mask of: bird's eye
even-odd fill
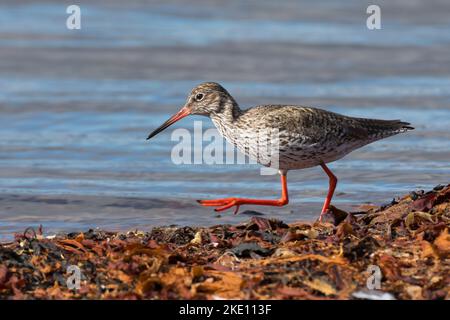
[[[205,96],[201,93],[197,93],[199,94],[196,94],[195,98],[197,101],[201,101],[204,97]]]

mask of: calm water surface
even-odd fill
[[[259,104],[278,103],[310,105],[349,115],[410,121],[415,127],[415,131],[377,142],[356,151],[330,166],[340,179],[334,203],[345,209],[353,209],[366,202],[380,204],[413,189],[425,189],[450,182],[450,29],[448,1],[430,1],[422,4],[409,1],[381,2],[383,30],[369,31],[365,25],[367,3],[363,1],[326,1],[318,3],[287,1],[276,4],[272,1],[220,2],[189,1],[79,1],[82,11],[82,30],[70,31],[65,28],[67,2],[1,1],[0,10],[0,239],[6,239],[30,226],[44,225],[45,232],[71,231],[97,227],[116,230],[143,229],[158,225],[207,225],[245,221],[249,216],[224,213],[219,217],[196,204],[195,199],[235,196],[274,198],[279,194],[278,176],[261,176],[258,165],[174,165],[169,154],[178,141],[171,141],[172,130],[167,130],[148,143],[146,135],[180,108],[192,87],[203,81],[221,82],[244,108]],[[282,208],[246,207],[286,221],[314,219],[319,213],[328,185],[327,177],[318,167],[289,173],[291,204]],[[213,127],[208,118],[190,117],[173,126],[192,131],[194,120],[202,120],[204,129]]]

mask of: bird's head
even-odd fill
[[[170,118],[148,136],[147,140],[151,138],[179,120],[189,115],[198,115],[209,116],[214,113],[218,113],[222,112],[225,104],[230,102],[234,104],[234,101],[230,94],[219,84],[214,82],[206,82],[197,86],[193,89],[188,97],[186,102],[179,112],[178,112]]]

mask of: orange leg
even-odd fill
[[[323,215],[324,215],[328,212],[329,206],[335,190],[337,183],[337,178],[323,162],[321,166],[325,172],[326,172],[329,177],[329,188],[328,193],[323,206],[322,211],[320,215],[319,220],[321,223],[322,219]]]
[[[255,205],[278,206],[283,206],[289,203],[288,196],[287,183],[286,172],[280,172],[281,178],[282,190],[282,194],[280,199],[274,200],[256,199],[242,198],[235,198],[235,197],[219,199],[209,200],[197,200],[201,205],[206,206],[214,206],[219,207],[214,210],[216,211],[222,211],[230,208],[236,206],[234,214],[238,212],[240,205],[247,204]]]

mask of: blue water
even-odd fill
[[[156,225],[209,225],[219,223],[235,223],[248,219],[249,215],[215,214],[208,208],[199,207],[194,199],[234,196],[274,198],[279,194],[278,176],[260,176],[259,165],[206,165],[174,165],[170,155],[177,142],[170,139],[174,128],[185,128],[193,132],[194,121],[202,121],[203,129],[213,128],[208,118],[188,117],[150,141],[144,140],[148,134],[182,106],[192,87],[203,81],[217,81],[223,84],[244,108],[260,104],[279,103],[309,105],[353,116],[404,120],[412,123],[417,130],[371,144],[330,165],[340,180],[334,203],[344,209],[352,210],[366,202],[380,204],[415,189],[426,189],[450,182],[450,25],[447,15],[450,5],[443,0],[430,3],[382,2],[382,30],[369,31],[365,25],[367,1],[326,1],[318,3],[287,1],[276,4],[270,1],[230,2],[200,2],[189,0],[169,3],[162,1],[143,4],[139,1],[81,1],[82,30],[72,31],[65,29],[65,2],[5,1],[0,7],[0,238],[8,238],[30,226],[44,225],[45,232],[70,231],[98,227],[117,230],[149,228]],[[286,221],[314,219],[319,212],[328,184],[326,176],[318,167],[289,173],[290,205],[283,208],[247,207]]]

